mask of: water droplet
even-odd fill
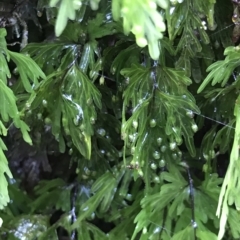
[[[105,154],[105,150],[101,149],[100,152],[103,156]]]
[[[151,163],[151,169],[156,170],[157,169],[157,165],[155,163]]]
[[[147,233],[147,229],[148,228],[144,227],[142,232],[144,233],[142,234],[146,234]]]
[[[85,174],[89,176],[91,174],[91,170],[86,167],[84,169]]]
[[[190,110],[186,112],[186,115],[191,118],[194,118],[194,114],[193,111]]]
[[[172,151],[176,149],[177,145],[176,142],[172,142],[171,144],[170,142],[170,148]]]
[[[73,149],[71,147],[68,152],[69,155],[72,155],[73,151]]]
[[[158,139],[157,137],[157,142],[158,146],[160,146],[163,140],[163,139],[159,137]]]
[[[42,101],[43,106],[46,107],[47,107],[48,102],[44,99]]]
[[[133,199],[133,198],[132,194],[127,194],[125,198],[127,199],[125,200],[132,201]]]
[[[134,145],[131,149],[131,154],[134,154],[135,153],[135,149]]]
[[[112,74],[115,74],[116,70],[115,66],[114,68],[113,66],[111,70]]]
[[[216,48],[217,50],[220,46],[220,44],[218,40],[217,39],[214,43],[215,50]]]
[[[87,101],[87,105],[91,105],[93,102],[92,98],[89,98]]]
[[[159,162],[159,167],[161,168],[165,167],[166,163],[164,159],[161,159]]]
[[[43,15],[41,11],[37,10],[37,15],[38,17],[42,17],[42,15]]]
[[[140,169],[138,169],[138,173],[142,178],[143,176],[143,171]]]
[[[26,102],[25,104],[25,108],[28,109],[30,109],[31,105],[29,102]]]
[[[177,153],[181,159],[182,156],[182,152],[181,151],[177,151],[179,152]]]
[[[51,119],[47,117],[44,119],[45,124],[49,125],[50,123],[51,125]]]
[[[167,148],[165,145],[161,147],[161,152],[165,152]]]
[[[194,123],[191,127],[194,133],[196,133],[198,130],[198,126],[195,124]]]
[[[170,15],[172,15],[175,9],[175,7],[171,7],[169,13],[170,11]]]
[[[99,135],[104,136],[106,135],[106,130],[102,128],[100,129],[98,129],[97,132]]]
[[[90,220],[94,220],[95,218],[95,213],[93,212],[90,217]]]
[[[135,119],[132,123],[133,128],[136,129],[137,129],[138,125],[138,123]]]
[[[88,206],[84,208],[83,211],[86,211],[90,208]]]
[[[160,227],[156,227],[153,232],[155,234],[160,233],[161,229]]]
[[[181,145],[183,141],[181,137],[177,138],[176,137],[176,142],[179,147]]]
[[[111,157],[112,154],[108,151],[107,154],[106,152],[107,157]]]
[[[93,124],[95,124],[96,119],[93,117],[90,118],[90,123]]]
[[[37,117],[39,120],[42,120],[42,115],[43,114],[39,113],[38,112]]]
[[[173,159],[177,160],[175,159],[177,159],[177,154],[175,153],[172,154]]]
[[[30,111],[29,109],[26,113],[26,116],[30,116],[32,113],[31,109]]]
[[[13,71],[14,74],[17,75],[19,74],[18,68],[15,68]]]
[[[197,224],[195,221],[192,221],[192,224],[193,228],[197,228],[198,225]]]
[[[204,153],[203,152],[203,156],[205,160],[209,160],[209,158],[208,154]]]
[[[150,127],[152,127],[152,128],[156,126],[156,120],[155,119],[151,119],[150,122]]]
[[[154,180],[155,183],[160,183],[160,178],[157,176],[155,176],[153,180]]]
[[[153,154],[154,159],[160,159],[160,153],[157,151],[156,150]]]
[[[105,81],[104,77],[102,76],[101,75],[99,82],[100,85],[104,85]]]
[[[134,137],[131,133],[129,136],[129,141],[132,142],[133,142],[134,138]]]
[[[114,95],[112,97],[112,102],[117,102],[118,98]]]

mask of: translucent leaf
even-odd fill
[[[7,134],[7,130],[3,124],[1,120],[0,123],[0,135],[6,136]]]
[[[0,109],[0,114],[2,118],[5,122],[7,122],[9,121],[9,117],[14,119],[15,118],[16,118],[18,114],[18,110],[16,104],[16,100],[15,96],[10,88],[8,87],[0,80],[0,100],[1,104]]]
[[[28,126],[21,120],[20,121],[20,117],[16,104],[16,99],[14,94],[11,89],[0,80],[0,100],[2,104],[1,103],[0,110],[0,114],[2,118],[5,122],[8,122],[9,121],[9,117],[14,120],[13,121],[15,126],[20,129],[23,135],[24,140],[28,143],[31,144],[32,142],[28,132],[30,130]]]
[[[209,231],[205,231],[197,230],[196,236],[200,239],[206,239],[217,240],[217,235],[216,235],[213,233]]]
[[[172,238],[170,239],[173,240],[177,240],[181,239],[190,240],[194,239],[194,231],[193,227],[189,226],[184,229],[174,234]]]
[[[229,211],[228,222],[230,227],[231,233],[235,239],[239,238],[240,236],[240,231],[238,227],[239,226],[240,218],[239,212],[233,209],[229,209]]]
[[[23,121],[17,118],[15,119],[14,120],[14,125],[21,130],[21,131],[24,141],[31,145],[32,145],[32,140],[29,134],[30,129],[28,125]]]
[[[230,157],[230,161],[222,186],[219,198],[218,206],[217,210],[217,214],[220,218],[220,229],[218,234],[218,238],[220,239],[222,238],[224,234],[229,212],[228,199],[231,201],[231,197],[230,193],[232,194],[234,193],[236,197],[237,198],[233,200],[237,209],[240,209],[239,202],[239,197],[240,188],[239,179],[240,167],[238,163],[240,158],[239,154],[240,134],[240,106],[239,104],[240,100],[240,96],[238,96],[235,106],[234,110],[234,114],[236,118],[236,124],[234,140],[232,149]]]
[[[38,65],[29,57],[25,55],[18,53],[10,51],[8,51],[11,58],[16,65],[18,69],[19,74],[22,82],[27,92],[31,92],[34,86],[35,88],[38,84],[38,79],[41,78],[45,79],[46,76],[45,75]],[[32,87],[31,83],[32,81],[34,85]]]
[[[82,5],[82,1],[78,0],[74,1],[68,0],[61,0],[61,2],[59,6],[59,9],[55,26],[55,32],[57,37],[61,35],[67,24],[68,20],[68,19],[75,20],[76,14],[76,12],[74,11],[78,10],[81,6]],[[60,0],[51,0],[50,2],[50,6],[53,7],[55,7],[59,1]]]
[[[212,86],[216,85],[217,83],[221,83],[221,86],[225,86],[234,69],[240,65],[240,59],[239,61],[240,53],[237,47],[234,48],[230,47],[225,50],[225,52],[226,56],[224,60],[218,61],[210,65],[207,69],[208,72],[210,72],[204,80],[198,90],[198,93],[202,92],[205,87],[211,82],[212,82]]]
[[[8,193],[8,183],[6,179],[6,177],[12,178],[12,175],[8,166],[8,162],[5,156],[3,151],[7,150],[6,146],[5,145],[1,138],[0,139],[0,209],[3,209],[7,204],[10,200]],[[6,176],[5,175],[6,173]]]
[[[136,0],[133,2],[129,2],[125,1],[121,4],[114,0],[112,4],[112,8],[113,16],[117,21],[121,15],[123,19],[123,25],[124,33],[128,35],[131,31],[135,35],[136,39],[136,43],[141,47],[146,47],[144,46],[149,45],[149,52],[151,57],[156,60],[159,58],[160,50],[159,52],[158,40],[162,38],[163,36],[162,32],[164,32],[166,27],[163,18],[162,14],[157,10],[157,5],[160,5],[162,7],[167,8],[169,2],[165,1],[153,1],[150,3],[147,1]]]
[[[6,57],[2,54],[0,54],[0,63],[2,67],[1,66],[0,73],[0,79],[5,83],[3,84],[7,84],[7,77],[10,78],[11,76],[8,66],[8,64],[6,60]]]

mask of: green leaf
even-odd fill
[[[48,42],[47,44],[31,43],[26,46],[23,50],[23,53],[25,53],[29,54],[32,58],[44,72],[48,75],[52,74],[59,66],[60,65],[61,55],[64,50],[72,47],[72,44],[66,45],[62,42]]]
[[[39,78],[45,79],[46,76],[45,75],[39,66],[29,57],[25,55],[18,53],[10,51],[8,51],[10,57],[16,65],[17,66],[21,81],[22,81],[24,87],[27,92],[32,92],[32,90],[33,88],[38,86],[39,82],[38,81]],[[30,85],[32,81],[34,85]]]
[[[106,20],[105,15],[106,14],[98,13],[96,17],[96,18],[93,19],[88,21],[88,25],[87,28],[89,35],[90,40],[94,40],[98,38],[103,38],[101,37],[112,35],[116,33],[116,29],[117,27],[116,23],[112,21]]]
[[[115,195],[116,191],[115,189],[122,177],[122,173],[120,173],[120,175],[115,178],[111,173],[107,172],[97,179],[97,180],[93,185],[91,191],[92,189],[93,196],[86,201],[86,202],[81,205],[81,213],[78,218],[76,222],[72,225],[72,229],[74,229],[78,227],[85,218],[89,216],[98,208],[100,213],[106,213],[109,209]]]
[[[32,141],[28,133],[29,129],[30,130],[28,126],[20,119],[20,117],[16,104],[16,99],[14,94],[11,89],[4,84],[3,81],[0,80],[0,100],[2,103],[0,107],[0,114],[2,118],[5,122],[8,122],[9,121],[9,117],[14,120],[13,121],[14,125],[21,130],[24,139],[27,143],[32,144]]]
[[[14,94],[10,88],[5,85],[3,81],[0,80],[0,100],[1,104],[0,109],[0,114],[3,120],[3,121],[7,122],[9,121],[9,117],[13,119],[18,117],[18,110],[16,104],[16,98]]]
[[[229,204],[235,203],[236,209],[239,210],[240,208],[240,203],[239,196],[240,188],[239,179],[240,167],[238,163],[238,162],[240,158],[239,154],[240,134],[240,106],[239,104],[240,100],[240,96],[238,96],[235,106],[234,110],[234,114],[236,118],[236,124],[234,140],[232,149],[230,157],[230,161],[222,186],[219,199],[217,211],[217,216],[221,217],[220,218],[220,229],[218,234],[218,238],[222,238],[224,234],[227,220],[229,211],[229,207],[228,204],[231,203]],[[235,196],[235,199],[232,200],[232,196]]]
[[[86,221],[82,221],[77,230],[78,232],[78,238],[79,240],[82,239],[86,240],[97,239],[105,240],[109,239],[106,234],[99,229],[99,228],[92,224]]]
[[[190,226],[186,227],[186,228],[182,230],[177,233],[175,233],[173,237],[172,236],[171,240],[180,240],[178,239],[193,240],[194,238],[194,231],[193,227]]]
[[[67,24],[68,20],[68,19],[75,20],[76,16],[76,10],[80,9],[82,2],[81,0],[72,1],[66,0],[61,0],[61,2],[59,6],[59,10],[55,26],[55,32],[57,37],[61,35]],[[59,1],[60,0],[51,0],[50,5],[52,7],[56,6]]]
[[[64,117],[68,119],[68,128],[70,131],[72,138],[74,144],[81,153],[88,159],[90,159],[91,151],[91,137],[93,134],[93,125],[96,120],[96,112],[94,104],[99,108],[101,108],[101,94],[85,74],[80,71],[76,66],[69,69],[64,79],[62,90],[63,108],[64,108],[63,113]],[[84,106],[88,106],[87,108]]]
[[[0,137],[0,193],[1,191],[0,198],[0,209],[3,209],[7,204],[10,200],[8,193],[8,183],[6,177],[7,175],[7,177],[12,178],[12,175],[8,166],[8,162],[5,156],[3,151],[7,150],[7,149],[4,143]],[[4,175],[6,174],[6,176]]]
[[[226,56],[224,60],[218,61],[210,65],[207,69],[208,72],[210,72],[204,80],[198,90],[198,93],[202,92],[205,87],[212,81],[212,86],[216,85],[217,83],[221,83],[221,87],[225,86],[234,69],[238,67],[240,64],[240,53],[237,47],[233,48],[234,47],[228,47],[225,51]]]
[[[217,240],[217,235],[216,235],[213,233],[209,231],[205,231],[197,230],[196,236],[200,239],[199,240],[204,239],[208,240],[207,239],[211,240],[209,239],[213,240]]]
[[[240,217],[239,212],[233,209],[229,209],[229,214],[228,221],[230,228],[232,234],[235,239],[239,238],[240,236],[240,231],[238,227],[239,221],[240,221]]]
[[[65,183],[62,179],[56,179],[58,178],[48,181],[41,181],[34,190],[35,190],[35,194],[39,197],[32,202],[31,206],[31,210],[32,212],[41,210],[45,208],[46,204],[48,204],[48,206],[55,206],[56,204],[56,198],[58,201],[61,195],[62,189],[64,189]],[[70,201],[70,199],[65,199],[66,203]],[[60,202],[58,206],[62,206]]]
[[[64,212],[67,212],[71,210],[71,191],[73,187],[74,186],[67,186],[69,187],[64,187],[62,188],[56,203],[56,209],[60,209]]]
[[[4,54],[0,54],[0,63],[2,67],[1,66],[0,73],[0,79],[5,83],[3,84],[7,84],[7,78],[10,78],[11,76],[8,66],[8,64],[6,60],[5,53],[6,55],[7,51],[4,51]]]

